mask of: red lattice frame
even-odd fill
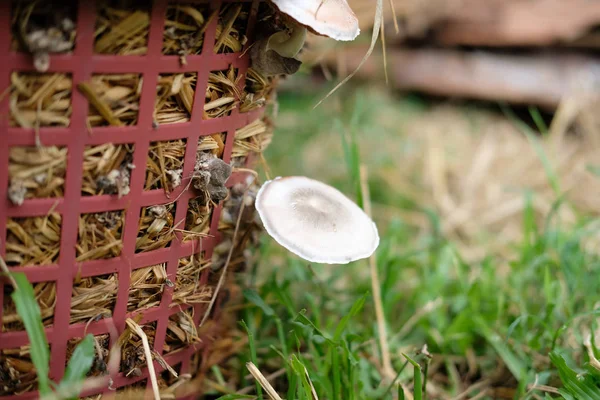
[[[126,313],[131,270],[166,262],[167,278],[175,282],[179,259],[203,252],[209,260],[214,247],[220,240],[218,226],[222,205],[213,210],[209,237],[184,243],[179,232],[169,247],[153,251],[134,254],[141,207],[176,202],[175,222],[185,220],[189,200],[195,196],[182,185],[166,196],[163,189],[144,191],[146,157],[151,142],[186,139],[183,176],[189,176],[193,170],[198,139],[202,136],[226,132],[223,160],[230,161],[235,131],[261,117],[264,112],[263,108],[240,114],[237,107],[226,117],[203,120],[202,115],[208,78],[210,71],[225,70],[231,66],[238,69],[241,90],[244,85],[249,58],[245,51],[252,42],[253,28],[260,0],[186,0],[185,3],[209,3],[212,11],[220,8],[223,3],[252,3],[246,35],[249,39],[240,53],[216,54],[213,50],[218,20],[214,17],[206,30],[201,54],[187,56],[187,65],[181,65],[179,57],[162,55],[164,21],[168,0],[155,0],[152,5],[147,55],[141,56],[118,56],[94,54],[94,28],[96,20],[96,2],[92,0],[78,0],[76,47],[71,55],[51,55],[50,72],[70,73],[72,78],[72,117],[68,128],[39,128],[39,138],[44,145],[66,146],[68,154],[64,198],[28,199],[20,206],[14,206],[7,200],[9,152],[11,146],[31,146],[36,144],[35,130],[9,126],[9,105],[7,93],[10,85],[10,74],[14,71],[35,71],[30,55],[10,51],[11,35],[11,13],[9,0],[0,2],[0,93],[4,93],[0,106],[0,255],[5,256],[6,228],[7,218],[45,216],[51,211],[61,214],[62,218],[59,264],[43,266],[15,267],[10,270],[24,272],[32,283],[56,281],[57,297],[53,325],[45,329],[51,347],[50,372],[52,379],[59,380],[65,372],[67,344],[69,339],[90,333],[96,335],[110,333],[109,327],[115,326],[119,335],[125,328],[125,320],[141,312]],[[124,127],[93,127],[90,134],[87,124],[88,100],[76,89],[78,83],[86,81],[96,74],[132,73],[141,74],[144,79],[137,125]],[[83,153],[86,145],[134,143],[133,163],[137,166],[131,173],[131,193],[121,198],[107,195],[83,197],[81,191]],[[79,214],[125,210],[122,253],[114,259],[76,262],[77,227]],[[116,303],[112,317],[89,323],[69,324],[71,295],[74,279],[78,273],[82,278],[117,273],[119,283]],[[189,122],[164,125],[155,130],[152,126],[158,74],[192,72],[198,74],[192,115]],[[160,306],[144,311],[141,324],[157,321],[154,350],[162,355],[169,317],[191,306],[169,308],[174,288],[165,285]],[[201,344],[192,346],[165,358],[170,365],[181,364],[181,374],[190,373],[191,356],[197,351],[207,350],[204,345],[211,340],[203,340]],[[29,343],[26,331],[0,332],[0,350],[17,348]],[[149,378],[145,368],[141,376],[128,378],[117,371],[109,371],[115,389]],[[206,305],[195,305],[194,319],[197,325],[204,314]],[[33,399],[38,392],[29,392],[23,395],[2,397],[0,399]],[[242,173],[234,173],[228,182],[227,187],[243,180]],[[209,272],[208,268],[200,275],[201,284],[207,284]],[[105,389],[82,394],[82,396],[115,392]],[[9,283],[0,281],[0,305],[4,301],[2,285]],[[157,373],[164,371],[160,364],[153,362]],[[111,334],[111,346],[118,338]],[[0,326],[3,311],[0,307]]]

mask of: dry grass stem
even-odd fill
[[[187,73],[183,74],[160,75],[157,86],[157,96],[155,102],[154,120],[158,125],[166,124],[188,122],[191,116],[193,108],[194,95],[197,81],[197,73]]]
[[[250,4],[230,3],[221,8],[216,32],[216,41],[214,47],[214,53],[229,53],[240,52],[247,39],[245,35],[246,26],[247,26],[250,9]]]
[[[43,217],[9,218],[7,221],[7,236],[5,261],[10,266],[50,265],[57,262],[60,250],[60,246],[61,224],[62,220],[60,215],[56,213],[52,213]]]
[[[169,318],[167,329],[167,335],[164,350],[167,353],[172,353],[188,345],[200,343],[201,342],[194,319],[194,311],[193,307],[188,309],[174,314]]]
[[[145,252],[162,248],[168,247],[174,237],[174,229],[175,203],[171,203],[164,205],[145,207],[142,209],[139,224],[139,230],[136,242],[136,252]]]
[[[85,82],[79,83],[78,88],[90,103],[89,107],[88,122],[89,126],[93,127],[98,126],[112,126],[135,125],[137,122],[142,84],[142,77],[138,74],[111,74],[107,75],[94,75],[89,82]]]
[[[38,198],[61,197],[64,195],[64,187],[67,162],[67,148],[54,146],[36,148],[35,146],[17,146],[10,148],[9,155],[9,177],[10,183],[9,198],[13,204],[20,205],[25,199]]]
[[[99,145],[86,147],[84,153],[82,187],[82,196],[89,196],[107,194],[126,194],[129,190],[129,180],[131,171],[134,167],[133,163],[133,156],[134,146],[131,144],[121,144],[117,145],[109,143]]]
[[[79,216],[79,229],[78,242],[76,246],[76,261],[81,262],[90,260],[107,259],[117,257],[121,254],[122,246],[122,236],[124,221],[124,215],[123,211],[109,211],[101,213],[87,214]]]
[[[145,190],[164,189],[166,193],[169,193],[175,188],[181,185],[181,175],[183,171],[183,165],[186,147],[186,143],[185,139],[160,142],[151,142],[146,165],[146,171]]]
[[[128,8],[123,7],[123,3],[116,0],[104,0],[98,2],[98,13],[94,35],[95,39],[94,52],[102,54],[125,55],[146,55],[150,20],[150,11],[151,3],[144,1],[133,1],[135,5]]]
[[[226,260],[221,273],[216,287],[211,297],[211,299],[203,317],[199,325],[201,327],[205,323],[209,316],[213,306],[216,300],[218,293],[220,289],[223,285],[225,278],[227,274],[227,270],[234,250],[236,246],[232,245],[228,252]],[[233,235],[231,242],[235,243],[236,238],[242,217],[245,204],[246,203],[242,202],[239,211],[237,218]]]
[[[9,101],[10,115],[10,125],[25,128],[54,127],[69,127],[72,110],[71,105],[72,81],[69,75],[62,73],[49,73],[11,72],[11,88]]]
[[[103,318],[108,318],[112,317],[114,308],[116,303],[117,292],[119,283],[116,274],[103,275],[80,279],[76,279],[73,284],[71,303],[71,313],[70,324],[86,322]]]
[[[236,69],[232,67],[225,71],[214,71],[210,73],[206,90],[203,119],[209,119],[223,117],[229,115],[233,109],[237,107],[236,103],[242,98],[239,87],[241,77]]]
[[[186,304],[193,304],[208,303],[212,295],[212,289],[208,286],[199,286],[200,273],[209,267],[209,261],[203,259],[201,255],[195,255],[188,258],[180,259],[177,274],[177,279],[172,301],[171,308]]]
[[[151,380],[152,388],[155,400],[160,400],[160,395],[156,375],[154,368],[153,360],[150,346],[147,337],[145,333],[137,323],[131,319],[127,319],[126,322],[128,327],[134,332],[141,338],[145,357],[147,361],[147,365],[149,373],[149,379]]]
[[[137,269],[131,272],[131,277],[129,294],[127,308],[127,312],[140,311],[159,306],[161,301],[164,286],[167,282],[166,263],[156,265]]]
[[[168,55],[179,55],[184,61],[186,55],[193,55],[200,54],[202,50],[204,42],[204,35],[210,21],[216,16],[216,11],[210,16],[207,5],[183,4],[170,4],[167,9],[165,24],[165,30],[163,36],[163,46],[162,53]]]
[[[381,360],[384,376],[389,380],[394,380],[396,373],[392,365],[391,360],[387,335],[387,329],[381,297],[381,286],[378,274],[376,256],[375,252],[369,259],[370,272],[376,315],[381,355]],[[360,182],[363,199],[363,206],[367,215],[372,216],[370,197],[368,185],[368,173],[365,165],[360,165]]]
[[[247,368],[254,378],[258,381],[261,386],[267,393],[272,400],[282,400],[270,383],[260,371],[256,366],[256,365],[251,362],[247,362],[246,365]]]
[[[260,154],[266,149],[271,142],[273,135],[273,127],[268,119],[258,119],[250,124],[236,130],[234,143],[231,157],[233,159],[241,157],[245,157],[250,153]]]
[[[0,355],[0,374],[3,378],[0,387],[0,396],[9,396],[15,394],[21,394],[36,389],[38,378],[33,364],[31,360],[30,350],[29,346],[24,346],[19,349],[3,349]]]

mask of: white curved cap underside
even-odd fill
[[[350,41],[355,39],[360,33],[358,19],[348,4],[346,0],[271,0],[278,7],[280,11],[288,15],[301,24],[308,26],[318,33],[340,41]]]
[[[379,245],[379,238],[376,226],[363,210],[338,190],[321,182],[304,177],[285,177],[266,182],[258,192],[256,200],[256,208],[266,230],[277,242],[290,251],[306,260],[317,263],[334,264],[343,264],[369,257]]]

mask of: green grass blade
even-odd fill
[[[333,340],[337,343],[341,339],[342,335],[346,328],[351,318],[357,315],[362,309],[366,301],[368,294],[369,293],[365,293],[362,297],[357,300],[352,306],[350,311],[344,316],[336,328]]]
[[[415,361],[407,355],[403,353],[403,355],[409,363],[413,365],[414,369],[414,381],[413,385],[414,387],[413,392],[414,400],[423,400],[423,386],[421,370],[421,366]]]
[[[600,400],[600,388],[595,385],[592,377],[588,374],[578,374],[568,366],[564,358],[556,352],[552,352],[550,355],[550,359],[557,369],[558,369],[559,375],[564,386],[564,388],[561,392],[565,391],[569,395],[579,400]]]
[[[398,384],[398,389],[397,391],[398,395],[398,399],[401,400],[405,400],[405,395],[403,387],[401,384]]]
[[[344,399],[341,395],[341,389],[342,385],[341,383],[340,368],[338,348],[336,346],[332,346],[331,353],[332,360],[333,386],[332,390],[333,390],[333,400]]]
[[[547,125],[543,119],[541,114],[538,108],[533,106],[529,106],[528,109],[529,113],[533,120],[539,132],[543,135],[547,135],[549,130]]]
[[[526,137],[532,146],[538,157],[542,163],[544,169],[549,182],[556,196],[559,197],[561,192],[559,180],[544,150],[530,128],[523,121],[519,120],[513,112],[507,106],[503,105],[501,107],[504,113]]]
[[[276,314],[273,309],[265,303],[263,299],[255,291],[248,289],[243,291],[244,297],[253,304],[262,310],[265,315],[270,317]]]
[[[78,394],[80,393],[83,382],[93,363],[95,356],[95,350],[94,339],[92,335],[88,334],[76,347],[67,366],[65,374],[59,385],[58,389],[59,393],[62,393],[72,399],[76,399]]]
[[[49,348],[42,321],[40,309],[36,301],[33,289],[25,274],[21,273],[14,273],[13,276],[17,286],[11,297],[16,307],[17,312],[21,318],[26,329],[31,346],[30,352],[32,361],[36,369],[38,380],[39,394],[43,396],[51,393],[49,374]]]
[[[246,331],[248,336],[248,341],[251,354],[251,361],[258,367],[259,364],[257,358],[256,344],[255,343],[254,336],[250,329],[247,325],[243,319],[240,323]],[[262,399],[262,388],[259,382],[255,381],[257,397]]]
[[[524,362],[518,358],[500,338],[485,322],[480,316],[475,316],[473,319],[477,327],[479,332],[488,342],[502,359],[515,378],[520,382],[525,376],[526,367]]]
[[[600,166],[594,165],[587,165],[586,168],[587,171],[599,177],[600,177]]]

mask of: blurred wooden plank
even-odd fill
[[[414,0],[393,0],[401,28],[401,34],[396,36],[391,28],[393,16],[387,0],[384,9],[388,38],[388,43],[403,41],[408,38],[426,38],[430,41],[445,45],[496,46],[539,46],[558,45],[579,40],[578,47],[589,45],[596,49],[597,41],[590,42],[582,39],[600,25],[600,0]],[[349,0],[349,4],[356,11],[363,32],[369,30],[373,27],[374,8],[372,0]]]
[[[479,51],[472,52],[444,49],[422,49],[410,50],[391,47],[388,51],[388,69],[392,87],[402,90],[413,90],[436,95],[494,101],[504,101],[517,104],[533,104],[552,110],[556,108],[563,97],[569,94],[575,83],[591,88],[600,81],[600,59],[585,55],[539,53],[520,55],[501,54]],[[366,46],[351,46],[339,51],[339,55],[332,52],[321,59],[321,63],[335,69],[339,62],[343,63],[346,70],[354,70],[367,50]],[[383,81],[383,62],[381,54],[373,54],[356,76],[367,79]]]
[[[600,25],[600,1],[594,0],[479,0],[463,0],[462,7],[454,10],[441,22],[433,27],[434,32],[433,40],[444,45],[501,46],[547,46],[555,44],[574,41],[582,37],[595,26]]]

